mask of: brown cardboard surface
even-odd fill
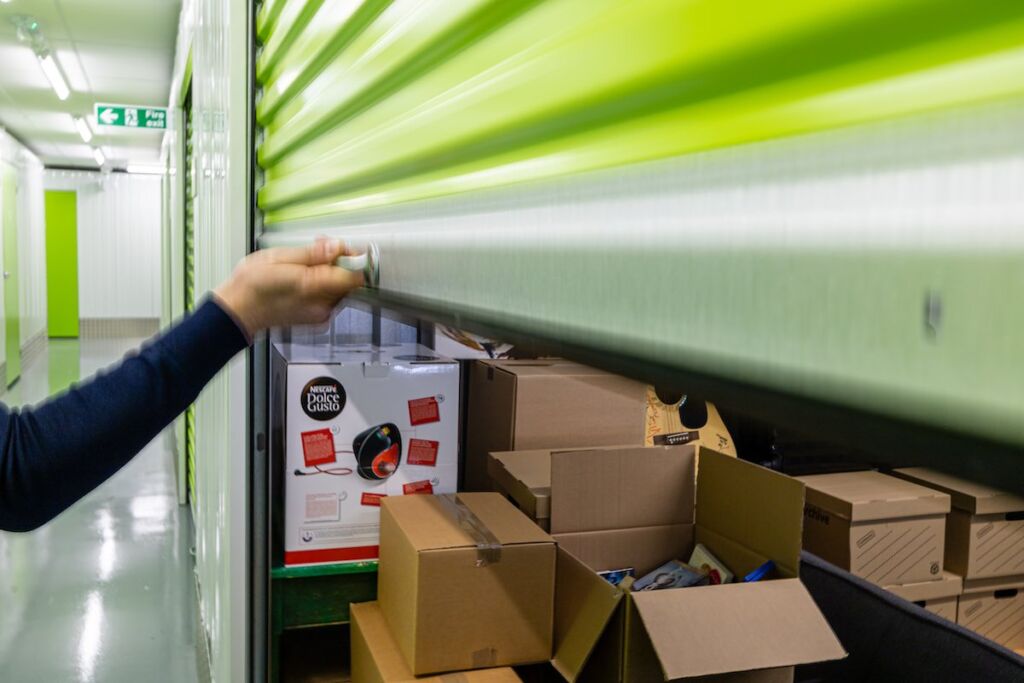
[[[692,446],[673,447],[667,446],[646,448],[637,446],[577,451],[553,451],[551,455],[551,530],[553,534],[693,523],[693,516],[695,451]]]
[[[918,601],[925,609],[936,615],[952,622],[956,622],[958,611],[959,596],[951,596],[953,597],[940,598],[923,601]]]
[[[928,601],[958,596],[963,590],[963,578],[946,570],[939,580],[932,580],[907,584],[885,586],[886,590],[910,602]]]
[[[487,470],[487,453],[501,451],[612,445],[624,443],[643,444],[646,388],[643,384],[589,367],[561,360],[544,361],[478,361],[471,366],[468,405],[465,486],[471,490],[487,490],[490,486]]]
[[[942,514],[949,513],[951,500],[947,494],[898,478],[872,471],[854,472],[803,476],[797,478],[807,485],[806,500],[807,504],[821,508],[853,522]]]
[[[725,673],[770,669],[845,657],[844,652],[821,613],[798,579],[785,579],[747,584],[743,583],[635,593],[630,595],[661,668],[666,681]],[[627,652],[627,667],[631,666],[634,654]]]
[[[408,496],[383,500],[378,595],[383,614],[408,666],[416,675],[546,661],[551,657],[555,569],[555,542],[501,496],[494,493],[460,494],[459,498],[503,545],[498,560],[482,561],[474,542],[436,496]]]
[[[623,596],[622,592],[598,577],[584,564],[560,547],[557,555],[555,620],[554,625],[554,654],[552,663],[556,670],[568,681],[575,681],[583,670],[595,646],[617,609]]]
[[[965,581],[965,593],[960,597],[957,613],[957,623],[978,633],[1004,646],[1012,649],[1024,647],[1024,576]]]
[[[774,560],[781,574],[792,577],[798,575],[803,517],[803,484],[797,480],[701,447],[696,500],[697,541],[703,543],[707,537],[709,549],[738,576],[746,574],[768,559]],[[730,541],[728,549],[721,542],[722,538]],[[748,552],[739,553],[740,545]]]
[[[672,559],[689,557],[694,545],[694,528],[692,524],[677,525],[556,534],[554,538],[560,546],[595,571],[603,571],[633,567],[638,578]]]
[[[895,475],[925,486],[937,489],[950,495],[953,507],[975,514],[1007,513],[1024,511],[1024,498],[1011,493],[966,480],[934,470],[919,467],[894,470]]]
[[[393,517],[412,546],[418,550],[466,547],[476,546],[476,540],[453,520],[450,512],[437,496],[396,496],[385,498],[382,502],[382,508],[389,508]],[[552,538],[534,524],[522,513],[500,496],[492,493],[459,493],[457,498],[477,516],[503,545],[552,542]]]
[[[511,668],[497,668],[463,672],[453,675],[415,677],[406,664],[388,628],[377,602],[351,604],[351,628],[352,680],[361,683],[410,683],[414,681],[427,681],[431,683],[520,683],[520,679]]]

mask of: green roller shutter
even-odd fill
[[[195,200],[197,184],[195,175],[194,140],[194,127],[190,93],[186,98],[184,106],[185,129],[184,184],[185,209],[184,214],[184,267],[185,271],[184,284],[184,307],[186,312],[191,312],[195,307]],[[195,469],[196,436],[195,431],[195,405],[191,404],[185,411],[185,442],[187,494],[194,513],[196,504]]]
[[[1024,3],[1001,0],[835,0],[831,1],[611,0],[273,0],[257,16],[257,156],[263,245],[300,242],[324,231],[375,239],[381,250],[381,284],[373,303],[415,308],[462,324],[517,332],[587,350],[596,362],[614,353],[632,363],[722,379],[831,405],[1007,443],[1024,445],[1024,390],[1006,369],[1018,362],[1024,311],[1002,305],[1022,293],[1020,250],[1003,246],[1021,225],[1021,203],[1006,181],[1018,179],[1020,166],[1003,162],[1008,150],[1020,149],[1024,93]]]
[[[836,0],[832,2],[678,0],[478,0],[406,2],[327,0],[278,0],[263,6],[256,32],[265,42],[256,66],[263,91],[256,118],[266,132],[257,154],[266,179],[258,198],[269,224],[532,180],[828,128],[1021,92],[1023,3],[1000,0]]]

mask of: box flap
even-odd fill
[[[567,681],[574,682],[580,674],[623,597],[622,592],[598,576],[584,564],[560,547],[557,552],[554,628],[554,654],[552,665]]]
[[[634,593],[630,595],[636,607],[667,680],[797,665],[844,658],[845,652],[829,625],[800,581],[795,578],[754,583],[741,583]]]
[[[550,457],[550,476],[551,504],[550,529],[553,534],[693,523],[694,503],[695,450],[693,446],[623,447],[586,450],[566,450],[552,451]]]
[[[461,526],[449,506],[441,500],[441,496],[421,495],[390,496],[382,500],[382,505],[386,506],[395,522],[403,531],[410,544],[418,551],[447,548],[470,547],[477,545],[472,535]],[[459,493],[457,498],[502,545],[534,543],[553,543],[553,539],[498,493]]]
[[[807,485],[806,499],[809,505],[814,505],[854,522],[942,514],[948,513],[950,509],[950,497],[945,493],[898,478],[873,471],[853,472],[797,477]]]
[[[696,521],[698,542],[704,542],[701,529],[712,532],[707,535],[712,538],[721,537],[746,550],[743,556],[729,557],[727,550],[709,542],[709,547],[734,573],[741,575],[755,568],[749,565],[755,556],[773,560],[784,576],[798,576],[802,538],[804,484],[797,480],[767,469],[702,447],[699,451]]]
[[[958,596],[963,590],[963,578],[948,571],[944,571],[942,577],[938,580],[899,585],[886,586],[886,590],[906,600],[913,602],[931,600]]]
[[[489,467],[492,479],[503,488],[526,514],[536,520],[542,520],[550,518],[551,476],[551,451],[546,449],[536,450],[512,451],[491,453]]]
[[[894,474],[920,484],[937,489],[951,496],[953,507],[975,514],[1006,513],[1024,511],[1024,498],[1014,494],[923,467],[896,469]]]

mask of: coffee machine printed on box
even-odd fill
[[[275,360],[284,370],[276,374],[285,381],[285,475],[285,564],[289,566],[377,559],[380,501],[385,496],[455,492],[457,484],[457,438],[459,399],[459,365],[413,344],[379,348],[334,349],[283,344],[275,347]]]

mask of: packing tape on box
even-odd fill
[[[493,648],[483,648],[472,653],[471,657],[473,663],[472,665],[474,669],[483,668],[487,668],[496,666],[497,660],[497,650]]]
[[[477,549],[477,560],[476,565],[480,567],[498,563],[501,559],[502,545],[497,538],[477,515],[457,497],[457,494],[444,494],[434,496],[441,504],[442,509],[446,511],[473,540]]]

